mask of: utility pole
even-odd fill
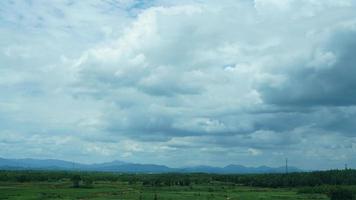
[[[345,163],[345,170],[349,169],[348,168],[347,163]]]
[[[288,158],[286,158],[285,163],[285,173],[288,174]]]

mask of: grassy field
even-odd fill
[[[328,199],[325,195],[311,194],[298,194],[295,189],[274,189],[239,186],[230,186],[221,184],[209,185],[178,186],[170,187],[147,187],[136,184],[130,185],[124,182],[98,182],[94,183],[92,188],[71,188],[71,182],[69,181],[49,182],[12,183],[6,182],[0,183],[0,199],[29,200],[54,199],[91,199],[95,200],[114,199],[141,200],[216,200],[269,200],[296,199],[300,200],[319,199]]]

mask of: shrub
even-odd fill
[[[73,188],[78,188],[79,186],[79,182],[80,184],[81,179],[80,175],[73,175],[71,178],[71,180],[73,184]]]
[[[349,189],[338,187],[336,188],[335,188],[329,192],[328,196],[329,196],[331,200],[351,200],[355,199],[354,196],[353,192]]]
[[[92,178],[87,177],[83,179],[84,187],[87,188],[93,188],[93,182],[94,182]]]

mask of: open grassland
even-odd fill
[[[12,182],[0,182],[0,199],[29,200],[54,199],[91,199],[95,200],[114,199],[139,200],[268,200],[297,199],[301,200],[320,199],[318,200],[328,199],[324,194],[304,194],[298,193],[296,189],[276,189],[230,185],[216,183],[207,185],[201,184],[202,185],[160,187],[148,186],[144,186],[141,184],[130,184],[126,182],[116,182],[104,181],[94,182],[90,188],[83,187],[77,188],[71,188],[72,184],[70,180],[64,180],[53,182],[28,182],[24,183]]]

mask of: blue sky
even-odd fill
[[[0,7],[0,157],[13,158],[54,158],[88,163],[118,160],[132,162],[164,164],[170,166],[212,165],[219,166],[230,164],[281,166],[287,156],[291,165],[307,169],[343,168],[344,163],[356,168],[356,78],[356,2],[351,0],[224,0],[220,1],[176,0],[92,0],[84,1],[62,0],[2,0]]]

